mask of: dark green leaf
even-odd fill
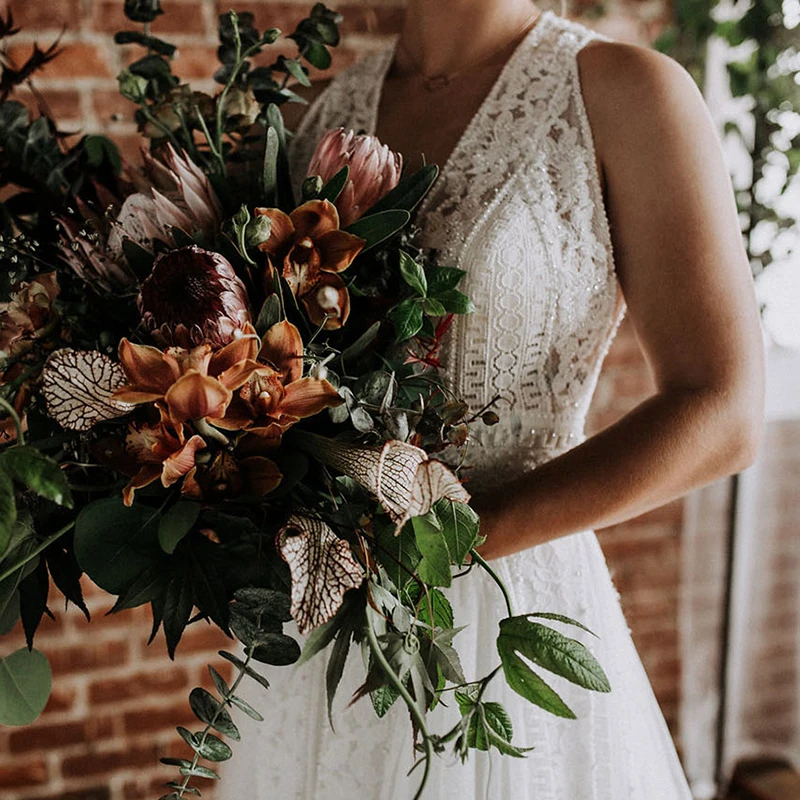
[[[469,314],[475,312],[475,307],[469,297],[456,289],[448,289],[438,294],[437,298],[441,303],[447,312],[459,314]]]
[[[226,635],[231,635],[228,627],[230,618],[229,613],[228,596],[224,581],[213,560],[209,558],[202,559],[193,556],[191,560],[191,577],[193,589],[194,605],[216,623]]]
[[[77,517],[74,538],[75,554],[80,566],[95,583],[112,594],[122,594],[144,570],[163,564],[164,556],[158,544],[157,511],[141,505],[126,507],[120,496],[96,501],[85,507]]]
[[[283,622],[291,621],[291,599],[286,593],[264,588],[243,588],[237,590],[234,595],[236,601],[251,609],[255,614],[264,614]]]
[[[327,70],[331,65],[331,55],[327,48],[321,43],[313,41],[308,41],[307,46],[304,53],[304,57],[311,65],[320,70]]]
[[[410,214],[404,210],[391,210],[363,217],[344,229],[349,233],[365,240],[365,245],[361,252],[363,253],[389,238],[407,225],[410,219]]]
[[[72,602],[81,610],[88,621],[90,620],[90,613],[84,601],[80,580],[82,572],[75,558],[71,544],[65,544],[63,539],[51,545],[43,554],[47,562],[47,567],[54,584],[64,596],[67,602]]]
[[[0,661],[0,724],[11,726],[22,726],[30,724],[41,714],[49,698],[52,682],[51,670],[46,657],[38,651],[22,648],[12,653]]]
[[[569,617],[559,614],[547,612],[538,612],[525,615],[528,617],[532,617],[560,622],[577,627],[596,637],[596,634],[583,624]]]
[[[407,298],[389,312],[389,318],[395,327],[396,335],[396,342],[402,342],[408,340],[417,334],[422,327],[423,321],[423,314],[420,302],[415,298]]]
[[[269,328],[280,321],[281,310],[279,298],[277,294],[271,294],[264,302],[258,316],[255,324],[256,330],[259,336],[263,336]]]
[[[171,757],[164,757],[159,759],[160,763],[170,766],[187,767],[187,768],[191,766],[192,762],[186,759]]]
[[[448,599],[439,589],[429,588],[419,603],[418,616],[421,622],[431,627],[445,630],[452,628],[454,621],[453,609]],[[417,604],[422,593],[418,584],[414,583],[410,585],[415,589],[412,596],[412,601]]]
[[[424,297],[426,296],[428,289],[425,272],[421,264],[404,251],[400,250],[399,253],[400,272],[403,279],[419,296]]]
[[[20,617],[28,646],[32,648],[35,633],[44,614],[52,615],[47,608],[47,603],[49,591],[49,576],[45,561],[39,559],[35,570],[19,583]]]
[[[170,658],[174,658],[175,651],[190,617],[193,606],[192,585],[186,570],[176,574],[172,579],[166,591],[165,602],[163,612],[163,624],[167,647]]]
[[[184,795],[188,794],[194,796],[200,797],[201,795],[200,789],[190,786],[183,787],[182,783],[174,781],[164,783],[167,787],[183,791]],[[171,800],[175,800],[175,795],[168,796]],[[163,800],[163,798],[159,799]]]
[[[319,200],[327,200],[334,203],[341,193],[347,183],[349,176],[349,167],[345,166],[335,174],[322,188],[318,196]]]
[[[376,539],[380,547],[378,554],[381,563],[394,584],[398,587],[403,587],[411,581],[421,559],[421,555],[417,546],[413,527],[410,523],[405,525],[396,537],[394,531],[396,527],[386,518],[376,517],[373,522]]]
[[[202,732],[192,733],[185,728],[178,726],[177,731],[188,745],[201,757],[212,762],[220,762],[225,761],[231,758],[233,754],[231,748],[224,742],[212,734],[208,733],[203,734]],[[191,767],[191,762],[180,764],[176,764],[176,766]]]
[[[180,768],[180,773],[185,776],[200,777],[215,780],[219,780],[219,776],[211,770],[201,765],[196,765],[191,768]]]
[[[158,539],[161,547],[167,554],[173,554],[177,545],[193,527],[197,520],[201,509],[200,503],[184,501],[179,501],[161,517],[158,527]]]
[[[371,693],[371,697],[374,709],[378,717],[382,718],[396,701],[399,697],[399,693],[395,687],[387,684],[378,688]]]
[[[11,476],[38,495],[68,508],[72,508],[72,499],[70,490],[64,473],[54,461],[31,446],[16,446],[5,451],[2,455],[2,463]]]
[[[381,325],[380,321],[374,323],[352,344],[343,351],[342,356],[344,361],[352,360],[362,354],[375,340],[378,334]]]
[[[277,200],[279,208],[293,209],[295,204],[289,171],[287,152],[286,134],[282,115],[278,106],[271,103],[267,108],[266,116],[268,125],[272,126],[276,131],[278,143],[276,188],[277,186]]]
[[[450,557],[442,531],[435,525],[433,515],[426,515],[422,517],[415,517],[411,520],[413,527],[418,548],[423,557],[417,569],[420,579],[432,586],[438,586],[449,587],[452,582],[452,576],[450,568]]]
[[[447,313],[443,305],[435,298],[427,298],[423,304],[423,310],[426,315],[433,317],[439,317],[443,316]]]
[[[118,598],[114,606],[108,613],[115,613],[124,609],[136,607],[152,601],[158,596],[165,592],[169,581],[169,574],[163,566],[146,568]]]
[[[221,706],[221,702],[216,699],[207,690],[197,687],[190,694],[190,704],[193,711],[200,720],[222,734],[236,741],[240,741],[240,734],[227,711]]]
[[[161,39],[147,35],[140,31],[120,31],[114,34],[114,42],[121,45],[130,44],[138,44],[166,57],[171,58],[175,53],[177,47]]]
[[[144,280],[151,273],[154,262],[154,256],[135,242],[127,238],[123,238],[122,243],[122,249],[129,266],[140,280]]]
[[[476,544],[479,534],[479,518],[476,512],[467,504],[444,499],[437,502],[433,508],[442,527],[442,534],[444,538],[453,563],[460,565],[464,563],[469,552]]]
[[[147,23],[153,22],[157,16],[163,13],[160,4],[160,0],[125,0],[124,5],[124,12],[126,17],[134,22]]]
[[[518,616],[502,620],[500,624],[500,634],[498,638],[498,649],[505,651],[517,651],[534,663],[576,684],[593,691],[608,692],[610,688],[607,677],[594,657],[582,643],[567,637],[552,628],[531,621],[525,616]]]
[[[228,695],[229,689],[227,682],[213,666],[208,665],[208,669],[215,686],[220,695],[223,696]]]
[[[11,479],[7,472],[0,465],[0,556],[3,555],[8,547],[17,517],[16,505],[13,484]]]
[[[366,216],[370,216],[390,209],[401,209],[411,213],[428,192],[438,176],[439,168],[435,165],[427,165],[400,181],[396,187],[369,209]]]
[[[266,633],[259,638],[261,643],[252,648],[252,657],[259,662],[277,666],[286,666],[294,663],[300,658],[300,648],[298,643],[286,634]]]
[[[428,294],[432,297],[437,297],[440,293],[451,289],[455,289],[466,273],[466,271],[455,267],[436,267],[428,272],[427,276],[428,284]]]

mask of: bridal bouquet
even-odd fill
[[[0,724],[26,725],[42,711],[50,689],[50,667],[32,643],[52,585],[87,615],[80,584],[83,573],[116,599],[113,611],[150,604],[154,639],[161,628],[172,658],[187,625],[209,620],[243,646],[219,653],[235,667],[231,686],[210,666],[217,694],[196,687],[189,696],[200,730],[177,729],[189,748],[186,759],[164,759],[180,771],[164,798],[201,794],[190,779],[218,777],[204,762],[224,762],[239,734],[231,712],[262,716],[235,693],[244,677],[269,687],[258,665],[286,666],[328,651],[327,692],[332,701],[352,645],[363,647],[367,669],[359,692],[381,717],[399,699],[407,706],[426,777],[432,757],[450,746],[464,759],[472,748],[521,757],[506,710],[488,699],[491,680],[500,675],[521,695],[554,715],[574,715],[531,665],[556,673],[590,690],[609,691],[604,672],[583,645],[542,622],[579,624],[551,612],[513,615],[505,588],[477,551],[480,523],[458,474],[474,426],[498,422],[492,408],[472,410],[446,386],[437,355],[455,315],[471,313],[472,302],[457,288],[464,274],[417,246],[412,213],[437,177],[435,165],[404,176],[400,157],[369,136],[333,129],[319,143],[308,176],[290,176],[281,104],[300,101],[289,83],[307,85],[309,67],[327,68],[341,17],[318,3],[290,36],[300,52],[263,67],[251,61],[280,37],[278,29],[257,30],[249,13],[222,15],[216,96],[194,91],[170,70],[174,46],[150,35],[146,25],[161,11],[158,0],[128,0],[125,13],[146,28],[118,33],[117,42],[142,46],[146,53],[119,76],[120,92],[136,105],[136,118],[148,146],[141,169],[122,163],[112,141],[89,135],[70,148],[43,107],[34,116],[8,95],[58,52],[37,48],[23,67],[4,62],[0,90],[0,163],[6,198],[0,206],[0,293],[0,634],[22,623],[29,646],[0,660]],[[487,570],[507,600],[509,617],[499,621],[498,668],[486,676],[464,676],[457,651],[457,630],[445,589],[473,569]],[[425,716],[453,688],[462,717],[455,729],[434,735]],[[15,34],[11,13],[0,24],[0,39]],[[303,647],[284,627],[291,619],[304,639]]]

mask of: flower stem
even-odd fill
[[[504,583],[490,565],[480,555],[474,548],[469,551],[472,558],[491,578],[499,587],[503,595],[508,612],[509,617],[513,617],[514,614],[510,597],[508,590]]]
[[[25,442],[21,419],[18,414],[11,404],[6,400],[0,396],[0,407],[7,411],[7,412],[12,419],[16,428],[17,442],[18,445],[24,445]]]
[[[32,551],[14,565],[8,568],[0,574],[0,583],[13,574],[35,558],[44,550],[74,527],[76,522],[72,521],[57,531],[42,542]]]
[[[427,730],[424,716],[419,707],[387,660],[381,648],[369,617],[369,607],[367,611],[366,632],[370,647],[375,657],[393,686],[398,692],[406,704],[412,717],[423,740],[425,751],[424,759],[425,763],[423,776],[419,787],[412,800],[419,800],[422,796],[429,777],[432,760],[434,753],[432,739]]]

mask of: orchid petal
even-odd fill
[[[286,393],[279,407],[279,413],[301,418],[312,416],[318,413],[327,407],[337,406],[345,401],[328,381],[307,377],[293,382],[286,386]]]
[[[262,496],[274,490],[281,483],[283,476],[275,462],[268,458],[259,456],[254,456],[239,460],[239,464],[243,477],[247,493],[258,496]]]
[[[327,200],[310,200],[291,212],[290,217],[298,238],[306,237],[315,240],[330,231],[339,230],[339,216],[335,205]]]
[[[342,327],[347,321],[350,311],[350,302],[349,293],[341,277],[335,274],[323,272],[313,289],[301,296],[301,301],[311,322],[317,326],[323,326],[325,330],[335,330]],[[331,288],[335,292],[333,301],[329,296]]]
[[[276,253],[285,247],[291,239],[295,231],[295,227],[289,215],[277,208],[254,208],[254,214],[256,217],[263,216],[268,218],[271,224],[270,234],[269,238],[258,246],[259,250],[272,254]]]
[[[168,487],[174,484],[190,471],[195,465],[195,457],[197,451],[206,447],[206,443],[200,435],[194,435],[177,451],[164,461],[161,471],[161,482],[164,487]]]
[[[148,485],[157,479],[161,472],[161,466],[157,464],[145,464],[139,471],[129,482],[123,490],[123,501],[125,506],[131,506],[133,502],[135,490]]]
[[[273,325],[268,329],[263,338],[259,357],[268,361],[280,371],[284,384],[299,380],[302,376],[303,366],[302,358],[303,354],[303,344],[301,335],[297,327],[286,319]]]
[[[217,418],[224,416],[226,409],[232,398],[232,392],[222,384],[219,380],[203,375],[198,372],[189,372],[178,380],[166,393],[165,399],[169,409],[170,418],[176,425],[190,420],[208,417]]]
[[[366,240],[340,230],[333,230],[316,239],[315,243],[320,253],[321,261],[321,269],[328,272],[340,272],[348,268],[364,247]]]
[[[174,359],[166,358],[163,352],[152,346],[134,344],[124,337],[119,346],[119,359],[130,383],[130,389],[135,391],[151,393],[162,396],[179,376],[180,372]]]

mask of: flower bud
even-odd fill
[[[305,179],[302,185],[302,197],[304,202],[317,198],[322,189],[324,184],[322,178],[318,175],[311,175]]]
[[[245,238],[246,244],[250,247],[256,248],[269,239],[272,227],[271,220],[265,216],[258,216],[251,220],[247,225],[245,232]]]

